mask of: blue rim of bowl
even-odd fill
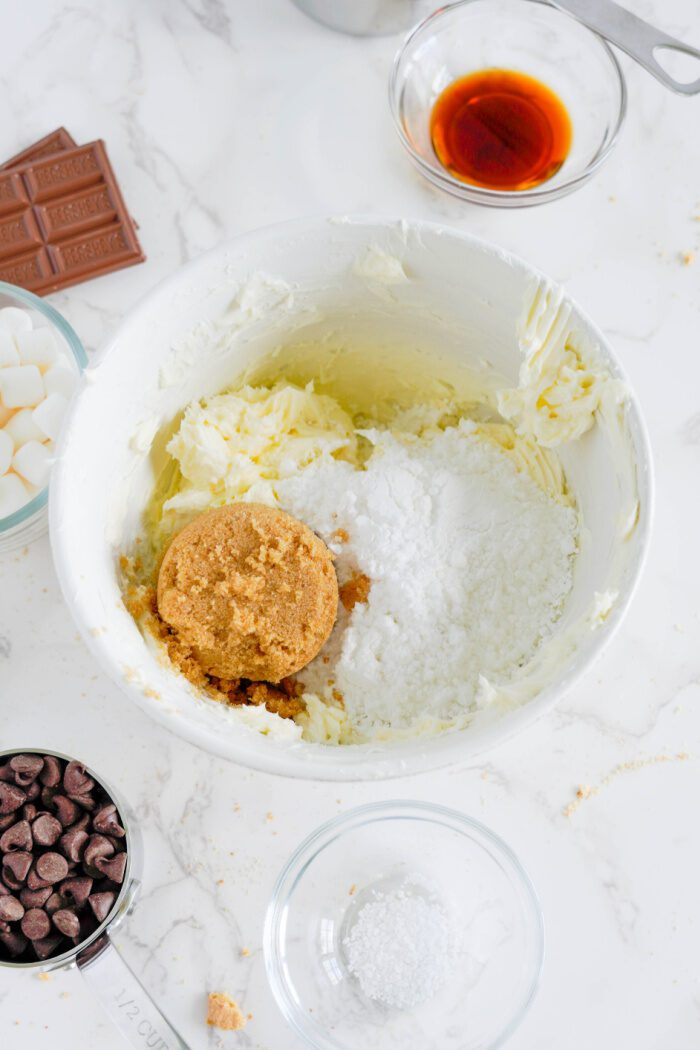
[[[545,933],[542,909],[532,881],[516,854],[502,838],[485,825],[461,812],[444,805],[414,800],[395,800],[365,804],[354,808],[323,823],[307,836],[290,856],[276,880],[266,912],[263,935],[263,948],[267,977],[276,1002],[285,1019],[312,1050],[325,1050],[304,1027],[297,1004],[290,993],[277,947],[280,922],[293,892],[317,855],[340,837],[348,825],[359,821],[360,825],[399,818],[422,820],[455,830],[454,823],[461,825],[463,833],[476,832],[493,846],[498,860],[504,858],[510,863],[528,902],[534,922],[534,949],[536,961],[527,991],[507,1025],[484,1050],[499,1050],[514,1033],[531,1007],[539,987],[544,964],[545,948]]]
[[[583,171],[554,186],[543,183],[531,190],[517,191],[502,191],[490,189],[456,179],[435,158],[435,166],[431,165],[415,150],[405,130],[400,112],[397,82],[399,67],[407,49],[417,36],[428,26],[436,23],[459,8],[465,8],[476,2],[485,2],[485,0],[456,0],[438,8],[410,30],[403,40],[394,57],[388,83],[389,104],[395,128],[401,143],[420,172],[434,185],[464,200],[494,206],[513,207],[539,204],[564,196],[589,180],[605,161],[618,141],[627,110],[627,86],[622,69],[614,52],[605,39],[560,8],[555,7],[546,0],[518,0],[524,4],[538,4],[565,18],[597,40],[609,60],[618,80],[620,91],[620,102],[617,120],[606,142]]]
[[[80,375],[88,365],[87,354],[78,336],[72,327],[52,305],[29,291],[6,282],[0,281],[0,292],[12,297],[41,313],[55,326],[64,338],[73,356]],[[47,505],[49,485],[47,484],[42,491],[35,496],[24,507],[10,515],[0,519],[0,538],[6,533],[20,525],[27,523],[35,514]]]

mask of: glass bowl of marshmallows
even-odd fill
[[[57,438],[70,397],[87,362],[86,354],[75,332],[53,307],[33,294],[0,281],[0,553],[30,542],[45,531],[47,523],[48,482]]]

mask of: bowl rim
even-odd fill
[[[244,735],[216,733],[216,727],[191,724],[145,696],[135,683],[124,678],[122,665],[102,634],[93,633],[75,600],[84,586],[80,571],[65,555],[61,536],[62,502],[62,478],[68,467],[68,457],[64,453],[69,443],[73,421],[81,406],[80,390],[69,407],[58,445],[49,498],[49,526],[54,565],[62,592],[85,643],[108,676],[144,712],[169,731],[212,754],[266,772],[299,779],[342,782],[380,780],[429,772],[468,760],[508,740],[551,710],[589,669],[612,641],[636,592],[648,554],[654,507],[654,477],[650,441],[640,404],[609,341],[579,305],[567,296],[574,310],[601,347],[603,356],[626,386],[630,416],[634,421],[638,472],[645,480],[640,492],[639,544],[636,561],[625,586],[588,654],[557,680],[528,702],[475,733],[468,728],[460,732],[448,732],[423,741],[420,752],[415,750],[415,742],[397,742],[387,746],[373,744],[333,747],[306,743],[291,745],[265,739],[265,747],[251,754]],[[348,225],[366,230],[368,237],[390,230],[404,232],[408,227],[417,233],[463,241],[534,278],[549,279],[538,269],[513,253],[472,234],[442,223],[361,215],[304,217],[255,229],[223,242],[175,270],[141,297],[99,348],[90,365],[97,372],[92,385],[98,382],[99,364],[119,348],[130,325],[158,299],[172,294],[183,279],[217,259],[229,261],[232,251],[243,257],[248,249],[276,243],[280,237],[304,236],[327,226]]]
[[[66,319],[48,302],[27,290],[0,280],[0,293],[12,297],[44,315],[58,330],[65,340],[72,355],[80,376],[88,364],[88,357],[80,339],[75,331]],[[50,481],[30,501],[18,510],[0,520],[0,542],[4,535],[27,523],[47,505]],[[21,541],[21,536],[17,536],[17,543]]]
[[[485,839],[498,860],[507,860],[518,887],[522,890],[533,922],[535,963],[524,996],[506,1026],[483,1050],[496,1050],[508,1040],[519,1026],[533,1003],[541,982],[545,956],[545,926],[541,904],[529,874],[515,852],[503,838],[483,823],[456,809],[442,804],[412,799],[396,799],[359,805],[322,823],[304,838],[287,859],[276,880],[266,910],[263,928],[263,951],[267,978],[277,1005],[285,1019],[300,1037],[315,1050],[329,1050],[330,1044],[320,1045],[305,1025],[306,1015],[298,1009],[285,974],[280,947],[285,935],[285,912],[292,894],[315,858],[326,848],[343,835],[376,822],[388,820],[410,820],[435,824],[475,840]],[[480,849],[487,850],[483,842],[478,842]],[[340,1044],[333,1044],[336,1050],[340,1050]]]
[[[527,190],[517,191],[496,190],[465,182],[455,178],[436,160],[433,166],[414,147],[406,132],[402,118],[398,85],[399,71],[406,53],[423,32],[454,13],[456,9],[466,8],[475,3],[486,4],[491,0],[455,0],[435,10],[410,30],[396,51],[389,76],[388,87],[389,104],[395,129],[401,143],[416,167],[431,183],[459,198],[479,204],[497,207],[523,207],[541,204],[568,194],[587,182],[606,160],[617,143],[626,116],[628,95],[625,77],[616,55],[606,40],[562,9],[551,5],[547,0],[515,0],[523,4],[536,4],[547,8],[587,34],[596,41],[608,59],[619,84],[620,96],[617,118],[608,135],[607,139],[585,169],[553,186],[547,181]]]

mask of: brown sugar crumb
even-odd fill
[[[281,510],[256,503],[240,503],[204,512],[177,534],[164,555],[158,575],[157,602],[160,616],[188,646],[204,671],[219,678],[279,682],[311,662],[331,633],[337,613],[338,589],[332,555],[322,540],[303,524]]]
[[[206,1022],[208,1026],[214,1027],[226,1031],[236,1031],[244,1028],[248,1020],[242,1013],[236,1002],[224,993],[215,992],[208,995],[208,1010]]]
[[[192,649],[159,615],[155,585],[140,582],[132,576],[134,563],[128,563],[127,568],[128,575],[124,581],[124,602],[132,617],[160,643],[173,666],[194,685],[206,692],[214,699],[231,706],[264,704],[268,710],[285,718],[294,718],[306,708],[302,699],[303,685],[291,676],[274,685],[264,682],[256,682],[245,679],[221,679],[207,673],[201,666]]]
[[[347,543],[350,538],[349,533],[343,528],[338,528],[330,535],[331,542],[338,544],[339,543]]]
[[[371,589],[371,580],[364,573],[356,572],[339,589],[339,597],[345,609],[349,612],[359,603],[366,603]]]

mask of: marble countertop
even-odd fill
[[[547,928],[547,956],[539,995],[508,1050],[589,1050],[593,1046],[683,1050],[700,1045],[698,836],[695,801],[700,795],[700,698],[698,490],[700,463],[700,99],[676,98],[628,61],[630,110],[619,148],[594,181],[570,197],[542,208],[500,212],[466,205],[434,190],[411,169],[393,133],[384,87],[397,39],[354,39],[336,34],[305,18],[288,0],[72,0],[34,0],[6,11],[0,90],[0,156],[8,156],[61,123],[80,141],[104,137],[149,259],[145,264],[69,290],[54,299],[92,351],[139,296],[185,260],[244,230],[303,214],[363,212],[431,219],[476,233],[520,254],[565,285],[610,337],[640,398],[649,425],[657,470],[657,517],[648,564],[626,621],[607,652],[553,713],[510,742],[459,769],[383,784],[341,785],[282,781],[216,760],[155,726],[105,678],[80,640],[59,595],[46,538],[0,561],[0,747],[38,743],[80,756],[121,787],[138,814],[147,847],[143,895],[118,937],[124,956],[192,1047],[298,1050],[266,986],[260,928],[273,881],[292,848],[321,821],[369,799],[414,798],[450,803],[488,824],[514,846],[539,891]],[[123,1043],[75,971],[47,979],[4,971],[0,976],[0,1044],[4,1050],[119,1048]],[[694,0],[629,0],[629,7],[678,36],[700,43],[700,16]],[[203,1025],[206,991],[229,991],[254,1018],[242,1033],[219,1035]]]

